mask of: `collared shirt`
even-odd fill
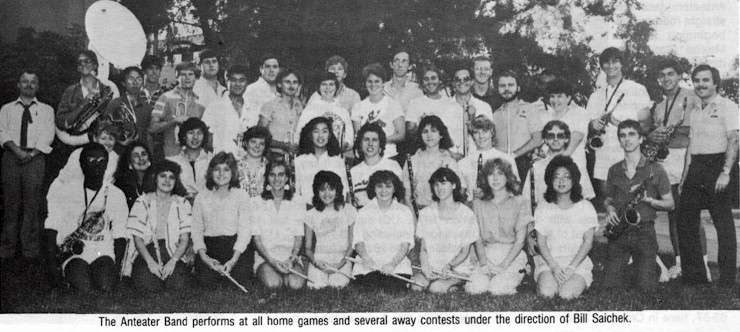
[[[244,96],[246,101],[250,103],[250,107],[256,110],[261,110],[264,105],[279,96],[276,90],[272,89],[269,83],[268,83],[261,76],[257,81],[247,86]]]
[[[692,89],[680,88],[674,96],[664,96],[664,98],[660,103],[656,104],[655,108],[652,114],[653,124],[657,127],[663,126],[667,109],[669,113],[666,123],[667,126],[674,126],[680,122],[681,124],[674,132],[674,136],[667,146],[674,149],[683,148],[687,148],[689,143],[689,135],[691,123],[691,116],[692,110],[701,107],[701,100]]]
[[[400,178],[402,178],[402,170],[398,162],[392,159],[382,158],[379,162],[371,166],[364,161],[356,165],[349,170],[352,178],[352,185],[355,197],[360,207],[366,205],[369,201],[367,194],[367,186],[369,182],[369,177],[374,173],[381,170],[387,170],[392,172]]]
[[[392,79],[384,83],[384,93],[397,101],[401,106],[404,114],[407,112],[410,101],[416,98],[420,97],[424,95],[422,91],[417,83],[406,80],[404,85],[400,87],[394,86]]]
[[[511,155],[507,154],[492,147],[493,148],[483,151],[477,150],[467,156],[459,161],[458,160],[458,165],[462,174],[463,185],[468,189],[468,200],[473,200],[476,187],[477,189],[478,165],[478,161],[480,157],[483,165],[487,161],[499,158],[509,163],[515,176],[519,179],[518,171],[516,167],[515,158]]]
[[[351,114],[354,105],[361,101],[360,95],[354,90],[350,88],[345,85],[342,85],[337,92],[336,98],[340,106],[346,110]],[[321,99],[318,91],[312,94],[307,104],[309,104],[313,101]]]
[[[299,197],[297,199],[310,205],[313,197],[313,185],[314,177],[320,170],[330,171],[335,173],[340,177],[344,190],[342,196],[348,193],[348,188],[344,159],[340,155],[330,157],[328,153],[324,153],[318,156],[314,154],[303,154],[296,157],[294,162],[296,173],[296,193]]]
[[[358,128],[369,122],[377,122],[383,129],[387,137],[394,135],[396,131],[394,121],[400,118],[404,119],[404,111],[398,101],[389,96],[385,96],[377,103],[370,102],[370,98],[366,98],[354,106],[351,120],[359,124]],[[387,143],[384,154],[385,159],[397,155],[396,143]]]
[[[239,110],[235,110],[234,106],[228,94],[211,103],[205,110],[202,119],[207,125],[212,136],[213,148],[214,154],[223,151],[232,153],[235,155],[242,150],[241,143],[241,137],[246,130],[257,125],[259,121],[259,113],[256,109],[251,109],[246,99]]]
[[[427,254],[427,258],[431,268],[435,270],[441,270],[454,258],[455,258],[462,248],[467,247],[480,238],[479,230],[474,213],[468,207],[461,203],[456,203],[456,210],[454,214],[455,218],[446,219],[442,219],[439,212],[439,203],[435,203],[421,210],[419,214],[419,218],[416,232],[416,236],[424,241]]]
[[[630,192],[634,190],[643,183],[648,197],[655,198],[665,197],[667,195],[671,195],[671,186],[667,175],[665,171],[659,163],[647,161],[644,156],[641,156],[636,168],[635,174],[630,178],[627,177],[627,167],[625,159],[615,164],[609,169],[606,185],[606,196],[611,199],[611,204],[619,211],[625,208],[630,200],[635,194]],[[643,221],[654,221],[656,217],[656,210],[646,202],[642,201],[636,207]]]
[[[531,188],[532,172],[534,172],[535,203],[544,202],[544,194],[547,188],[545,180],[545,172],[547,167],[550,162],[557,154],[553,154],[541,159],[535,161],[532,168],[529,173],[526,174],[526,178],[523,184],[522,191],[528,200],[530,200]],[[581,192],[584,199],[591,199],[596,196],[585,166],[575,162],[578,169],[581,174],[579,183],[581,187]]]
[[[298,121],[304,106],[298,98],[294,98],[292,103],[281,97],[276,97],[264,104],[260,110],[260,116],[264,117],[269,123],[267,127],[271,134],[274,141],[287,142],[292,142],[296,129]]]
[[[305,223],[314,233],[316,237],[314,253],[318,254],[344,254],[350,245],[349,240],[349,236],[350,226],[354,225],[357,214],[356,209],[347,203],[337,211],[333,206],[326,206],[323,211],[319,211],[314,208],[308,211]]]
[[[347,143],[351,148],[354,140],[354,130],[351,122],[349,113],[345,108],[341,107],[337,101],[332,103],[320,99],[309,101],[299,118],[294,137],[294,143],[298,144],[300,139],[300,133],[303,127],[314,118],[319,117],[326,117],[332,120],[332,128],[335,135],[340,144]]]
[[[55,130],[54,121],[54,111],[52,107],[34,98],[29,109],[31,116],[31,122],[28,123],[27,132],[27,139],[26,146],[20,148],[29,148],[36,149],[46,154],[52,152],[51,143],[53,142]],[[21,142],[21,126],[24,109],[22,101],[20,98],[4,105],[0,109],[0,148],[7,142],[12,141],[19,146]]]
[[[67,87],[63,93],[55,116],[55,123],[57,127],[64,130],[68,130],[85,108],[89,102],[87,96],[91,93],[80,81]],[[113,98],[118,98],[119,96],[118,89],[113,85],[105,85],[102,81],[98,81],[99,87],[102,91],[104,88],[109,89],[113,92]]]
[[[216,91],[214,90],[208,80],[202,77],[195,81],[193,88],[193,92],[198,96],[199,103],[201,103],[206,108],[215,102],[220,100],[224,96],[228,94],[225,87],[217,81]]]
[[[186,190],[191,194],[206,191],[206,174],[209,163],[213,156],[212,152],[207,152],[202,149],[200,153],[192,165],[184,151],[180,151],[180,153],[174,156],[167,157],[167,159],[176,163],[180,166],[181,170],[180,175],[180,179]]]
[[[393,258],[398,252],[402,244],[407,243],[410,249],[414,244],[414,217],[410,208],[400,203],[394,199],[387,209],[380,209],[376,198],[372,200],[358,212],[357,219],[354,229],[353,241],[355,246],[359,243],[364,243],[369,257],[379,265],[374,268],[379,268],[383,265],[391,262]],[[409,259],[404,255],[403,259],[394,269],[393,273],[411,274],[411,265]],[[373,271],[362,264],[354,264],[353,275],[363,275]]]
[[[738,118],[738,105],[726,98],[718,95],[716,95],[710,99],[705,107],[701,108],[695,108],[691,113],[690,141],[688,148],[689,153],[694,154],[706,154],[725,153],[727,149],[727,138],[731,131],[736,131],[739,129]]]
[[[477,219],[477,223],[480,229],[481,238],[488,244],[497,243],[513,244],[516,240],[517,229],[524,227],[533,219],[529,202],[522,195],[514,195],[509,193],[507,197],[502,201],[497,203],[492,200],[483,200],[477,199],[473,201],[473,210]]]
[[[255,202],[251,218],[253,225],[253,236],[260,236],[263,246],[270,256],[279,261],[285,261],[290,257],[295,241],[295,237],[304,236],[304,221],[306,217],[305,205],[295,200],[283,200],[280,204],[279,210],[277,209],[274,200],[268,200],[260,199]],[[257,252],[255,252],[255,269],[264,261],[262,256]]]
[[[517,100],[504,104],[497,110],[493,113],[493,120],[496,131],[496,148],[504,152],[511,154],[516,150],[528,142],[535,126],[531,124],[539,122],[539,117],[538,108],[544,108],[541,103],[530,104],[522,100]]]
[[[136,96],[133,103],[128,99],[127,94],[123,96],[112,100],[106,108],[104,116],[110,119],[122,119],[122,112],[126,112],[134,119],[136,130],[137,140],[148,145],[150,141],[148,130],[151,120],[151,115],[154,107],[148,103],[145,95],[141,93]]]
[[[429,184],[429,180],[434,172],[441,167],[445,167],[449,168],[457,174],[461,178],[461,173],[457,163],[448,150],[440,150],[438,154],[431,155],[423,152],[420,148],[410,159],[412,164],[414,190],[415,198],[417,205],[422,207],[432,204],[432,192]],[[405,188],[411,188],[411,183],[409,178],[408,161],[403,170],[403,179]],[[408,193],[407,202],[410,202],[411,191],[409,189]]]
[[[176,88],[163,94],[156,103],[152,112],[152,122],[154,122],[154,118],[159,118],[159,121],[168,121],[180,115],[184,115],[191,117],[201,118],[205,109],[199,102],[198,98],[192,91]],[[179,130],[179,126],[174,126],[164,129],[164,149],[165,157],[176,155],[180,152],[181,148],[178,141],[177,135]]]
[[[207,190],[198,194],[193,205],[193,217],[191,227],[191,236],[193,243],[193,251],[197,253],[201,249],[207,249],[203,237],[228,236],[236,235],[237,237],[233,249],[244,252],[251,239],[251,229],[249,213],[251,207],[248,197],[244,191],[231,188],[226,197],[221,198],[213,191]]]

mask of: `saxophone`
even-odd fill
[[[85,105],[83,109],[72,124],[68,127],[67,131],[73,135],[80,135],[85,133],[89,129],[91,125],[103,112],[108,104],[113,98],[114,93],[113,93],[112,89],[100,83],[100,93],[92,97]]]
[[[682,125],[685,119],[687,103],[687,97],[684,97],[682,115],[681,119],[676,123],[665,127],[665,140],[659,142],[647,139],[645,141],[641,146],[641,151],[646,158],[651,161],[664,160],[669,154],[668,144],[674,137],[676,133],[676,129]]]
[[[607,224],[605,231],[605,237],[612,241],[617,239],[630,227],[639,225],[641,221],[641,217],[639,213],[636,209],[637,207],[645,196],[646,183],[650,178],[649,176],[645,181],[630,191],[632,198],[628,201],[626,206],[619,212],[619,224],[615,225]]]
[[[603,127],[602,129],[594,132],[588,139],[588,146],[593,150],[598,150],[603,146],[604,142],[603,137],[607,131]],[[626,95],[622,93],[611,110],[608,111],[601,116],[600,121],[606,122],[605,126],[609,125],[609,119],[619,104]]]

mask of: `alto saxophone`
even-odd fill
[[[112,89],[100,83],[100,93],[92,97],[87,103],[84,108],[77,117],[71,126],[68,127],[67,131],[73,135],[80,135],[85,133],[93,122],[102,114],[108,104],[113,98],[114,93],[113,93]]]
[[[674,137],[676,133],[676,129],[682,125],[685,119],[687,103],[687,97],[684,97],[682,118],[676,123],[665,127],[664,134],[665,132],[665,139],[661,141],[654,141],[647,138],[641,146],[641,151],[646,158],[651,161],[663,160],[668,156],[669,152],[668,145]]]
[[[601,148],[604,144],[603,137],[606,132],[605,128],[609,123],[609,120],[612,114],[616,109],[619,104],[626,95],[622,93],[611,110],[608,111],[601,116],[600,121],[605,122],[605,127],[601,129],[594,132],[588,139],[588,146],[593,150],[597,150]]]
[[[632,198],[628,201],[626,206],[619,212],[619,222],[617,225],[607,224],[605,232],[605,237],[612,241],[617,239],[630,227],[639,225],[641,221],[641,216],[637,209],[637,207],[645,196],[646,182],[651,178],[649,177],[645,181],[630,191]]]

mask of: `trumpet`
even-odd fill
[[[623,210],[620,211],[619,216],[619,224],[615,225],[607,224],[605,231],[605,237],[612,241],[617,239],[630,227],[639,225],[641,221],[641,216],[639,212],[636,208],[645,196],[646,183],[643,182],[631,191],[632,197],[627,203]]]
[[[588,139],[588,146],[593,150],[597,150],[603,147],[604,142],[603,137],[606,131],[604,127],[600,130],[596,130]],[[608,125],[610,117],[616,109],[619,104],[625,96],[623,92],[615,103],[614,107],[610,110],[605,113],[600,117],[600,121],[604,122]]]

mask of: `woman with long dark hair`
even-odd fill
[[[338,141],[332,130],[332,120],[325,117],[317,117],[309,121],[301,131],[299,146],[299,156],[295,158],[296,184],[296,191],[299,200],[307,204],[311,204],[313,179],[316,173],[322,170],[334,172],[340,176],[344,190],[341,194],[345,198],[348,189],[344,159],[340,156],[341,152]]]
[[[138,197],[142,194],[145,174],[151,165],[151,154],[149,149],[143,142],[135,142],[128,145],[119,159],[117,168],[114,174],[114,184],[125,194],[128,207],[131,208]]]

